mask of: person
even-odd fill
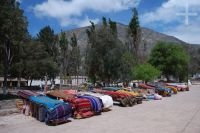
[[[133,83],[133,88],[136,88],[136,83]]]
[[[89,91],[92,91],[93,90],[93,86],[91,85],[88,86]]]

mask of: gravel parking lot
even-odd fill
[[[122,107],[114,106],[111,111],[103,113],[99,116],[95,116],[90,118],[78,120],[71,119],[71,122],[55,126],[48,126],[38,121],[31,117],[20,114],[0,117],[0,132],[3,133],[63,133],[61,132],[70,133],[200,133],[200,85],[192,85],[189,92],[180,92],[176,95],[172,95],[172,97],[167,97],[162,100],[158,101],[144,101],[143,104],[132,106],[134,107]]]

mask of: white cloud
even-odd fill
[[[68,26],[72,24],[80,25],[84,25],[89,24],[89,17],[84,18],[84,20],[82,20],[82,16],[85,16],[86,11],[99,12],[101,13],[116,12],[128,9],[134,7],[138,6],[141,0],[68,0],[70,1],[62,0],[47,0],[41,4],[35,5],[33,8],[35,15],[39,17],[48,17],[53,18],[59,21],[61,26]],[[98,20],[94,18],[93,20],[98,21]],[[75,21],[77,21],[82,21],[79,23]]]
[[[59,21],[61,26],[64,27],[70,25],[81,27],[83,27],[91,25],[90,21],[94,22],[96,25],[99,21],[99,19],[90,19],[87,15],[86,17],[82,19],[74,18],[68,18],[64,19],[66,18],[60,18],[63,19]]]
[[[200,11],[199,5],[200,7],[200,2],[197,0],[189,0],[191,1],[185,0],[180,1],[178,0],[169,0],[161,5],[161,7],[157,8],[155,11],[149,12],[145,14],[142,15],[141,20],[142,18],[142,23],[145,24],[154,22],[158,22],[159,21],[165,23],[169,23],[175,21],[180,21],[180,16],[177,16],[177,13],[180,13],[185,12],[185,7],[187,3],[189,6],[189,12],[196,12],[196,13]]]
[[[189,25],[187,25],[183,24],[176,27],[173,27],[165,31],[166,34],[174,36],[188,43],[195,44],[200,44],[200,40],[199,36],[200,32],[199,24],[197,23],[193,23]]]
[[[90,21],[91,21],[96,24],[97,23],[99,22],[99,19],[89,19],[88,17],[84,17],[86,18],[80,22],[79,22],[76,24],[80,27],[83,27],[91,25]]]
[[[141,20],[142,25],[147,26],[154,25],[155,29],[156,27],[157,29],[156,24],[161,25],[163,26],[161,30],[161,31],[170,35],[173,35],[182,40],[191,43],[196,43],[200,44],[200,40],[198,36],[200,33],[200,28],[199,30],[200,24],[200,4],[199,0],[180,0],[182,1],[176,0],[168,0],[159,7],[154,11],[149,12],[142,15]],[[186,10],[186,5],[188,5],[188,9],[189,13],[197,13],[197,16],[189,16],[188,18],[189,22],[188,26],[185,22],[185,16],[178,16],[177,13],[184,13]]]

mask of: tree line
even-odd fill
[[[102,81],[106,83],[117,82],[128,82],[134,79],[141,79],[147,81],[151,80],[162,74],[168,78],[171,74],[183,81],[187,75],[186,70],[189,62],[189,58],[184,48],[179,45],[163,42],[159,42],[152,51],[150,57],[144,61],[141,56],[139,46],[141,43],[141,29],[138,17],[138,12],[134,7],[129,24],[127,34],[127,43],[124,44],[118,37],[117,24],[115,21],[103,17],[101,24],[95,25],[92,21],[90,26],[86,31],[88,42],[84,58],[81,57],[76,35],[68,36],[62,30],[60,34],[55,34],[53,29],[49,26],[46,26],[40,30],[36,37],[31,37],[28,32],[27,28],[28,24],[27,20],[19,6],[19,4],[14,0],[8,0],[4,1],[0,1],[0,75],[3,75],[4,79],[4,93],[7,88],[7,78],[12,77],[23,78],[31,80],[36,79],[42,79],[46,76],[53,81],[57,75],[62,79],[65,79],[73,75],[80,75],[80,68],[84,69],[84,75],[89,77],[89,80],[94,83],[98,81]]]

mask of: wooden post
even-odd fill
[[[44,92],[46,95],[47,89],[47,76],[45,76],[45,83]]]

